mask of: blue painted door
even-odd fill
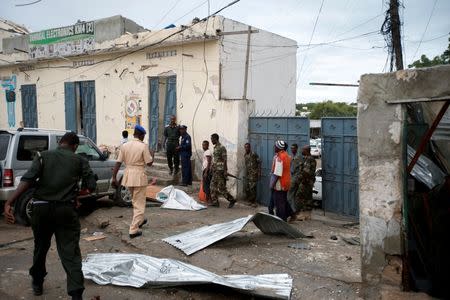
[[[37,102],[36,89],[36,84],[31,84],[29,85],[22,85],[21,88],[22,112],[22,119],[25,127],[32,128],[38,128]]]
[[[65,126],[66,130],[71,130],[69,131],[77,132],[77,106],[76,101],[75,82],[66,82],[64,83],[65,101]]]
[[[300,147],[303,145],[309,144],[309,119],[298,117],[251,117],[249,120],[249,141],[253,150],[259,155],[262,162],[262,179],[258,182],[257,195],[257,202],[264,205],[268,205],[270,200],[269,182],[273,158],[274,156],[274,144],[276,140],[281,139],[285,141],[290,145],[296,142]]]
[[[164,116],[164,120],[163,124],[166,125],[170,123],[170,118],[172,115],[176,115],[176,76],[172,76],[167,78],[166,91],[165,97]]]
[[[96,137],[97,139],[96,126],[96,109],[95,86],[95,81],[81,81],[80,84],[81,109],[82,121],[82,133],[96,143],[97,142]]]
[[[353,217],[359,217],[358,174],[357,133],[356,118],[323,118],[321,127],[322,131],[322,166],[323,174],[322,182],[323,206],[326,211],[332,212]]]
[[[149,106],[149,145],[151,150],[157,151],[158,145],[158,132],[159,110],[159,78],[150,78]]]

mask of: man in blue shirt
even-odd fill
[[[180,133],[181,139],[180,146],[176,147],[180,155],[182,171],[182,186],[192,185],[192,178],[191,161],[190,161],[192,154],[192,144],[190,135],[187,132],[187,126],[181,124],[180,129]]]

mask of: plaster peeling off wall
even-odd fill
[[[404,254],[401,246],[402,212],[404,189],[405,166],[403,161],[405,147],[404,128],[406,123],[405,114],[406,106],[398,104],[387,104],[386,101],[423,98],[432,98],[450,95],[450,65],[431,68],[400,71],[395,73],[381,74],[368,74],[361,77],[358,95],[358,135],[360,219],[362,262],[362,277],[364,282],[374,287],[371,291],[375,293],[380,290],[376,286],[382,282],[382,274],[395,257]],[[395,279],[401,282],[400,271]],[[365,297],[376,298],[373,294]]]

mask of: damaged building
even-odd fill
[[[150,31],[121,15],[88,22],[79,21],[73,25],[3,38],[0,60],[0,76],[2,81],[0,113],[0,128],[34,127],[72,130],[87,136],[99,145],[105,145],[112,148],[119,145],[121,131],[125,129],[132,130],[137,123],[149,128],[148,143],[153,150],[162,150],[163,129],[172,114],[176,115],[179,123],[187,125],[193,140],[193,158],[200,164],[201,142],[217,131],[229,153],[230,171],[238,172],[242,154],[237,152],[247,140],[248,117],[252,113],[268,111],[275,107],[286,115],[295,115],[296,78],[296,41],[219,16],[201,20],[196,19],[190,24],[177,27],[172,25],[162,30]]]
[[[448,254],[450,250],[450,237],[448,233],[450,216],[450,112],[448,108],[450,104],[450,88],[448,84],[450,76],[450,66],[405,70],[384,74],[368,74],[361,77],[358,95],[358,145],[359,167],[359,190],[362,279],[367,284],[366,297],[375,298],[381,294],[382,298],[391,299],[398,296],[400,291],[411,291],[424,292],[436,297],[445,298],[450,295],[448,287],[450,262]]]

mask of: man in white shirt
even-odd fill
[[[212,154],[210,150],[209,149],[209,141],[205,140],[202,144],[202,147],[204,151],[203,155],[202,172],[203,176],[202,177],[202,181],[203,191],[205,192],[207,199],[208,204],[210,201],[210,189],[211,175],[212,177],[211,170]]]

